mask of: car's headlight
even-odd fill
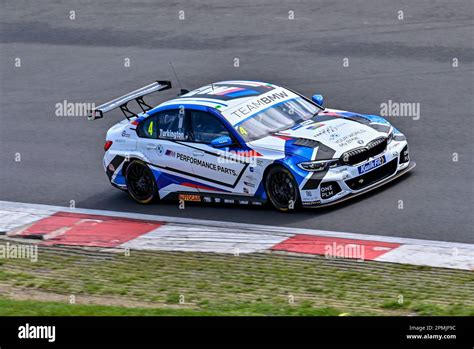
[[[317,171],[323,171],[331,167],[335,167],[339,165],[339,160],[337,159],[330,159],[332,160],[328,160],[312,161],[299,163],[298,166],[303,170],[316,172]]]
[[[394,131],[393,127],[391,127],[390,132],[387,138],[387,144],[391,142],[394,138]]]

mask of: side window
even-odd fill
[[[186,114],[175,109],[176,110],[169,110],[158,113],[157,126],[157,137],[161,139],[178,140],[184,141],[189,140],[189,134],[186,119]]]
[[[177,140],[185,141],[189,139],[189,135],[186,120],[185,113],[182,113],[178,110],[167,110],[152,116],[140,124],[140,128],[138,134],[141,137],[160,139]]]
[[[232,137],[228,130],[222,122],[216,117],[206,112],[200,111],[191,111],[191,119],[193,140],[196,142],[210,144],[212,140],[220,136],[227,136]]]
[[[138,126],[137,132],[138,136],[144,138],[157,138],[157,127],[156,129],[157,121],[157,115],[152,115],[154,116],[149,117],[140,123],[139,128]]]

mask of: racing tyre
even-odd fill
[[[286,212],[291,211],[299,206],[300,200],[298,185],[290,171],[281,166],[276,166],[271,168],[266,176],[265,185],[267,196],[272,205],[280,212]]]
[[[148,166],[143,162],[139,160],[133,160],[126,169],[125,177],[129,195],[137,202],[143,204],[147,204],[152,202],[158,197],[157,192],[157,187],[154,175]]]

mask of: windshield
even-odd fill
[[[251,116],[235,125],[237,132],[247,141],[251,141],[259,139],[279,131],[284,130],[309,119],[315,116],[321,109],[301,97],[297,97],[277,104]]]

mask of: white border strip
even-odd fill
[[[240,223],[206,220],[156,215],[143,214],[126,212],[89,209],[73,208],[57,206],[0,201],[0,232],[10,230],[5,227],[5,222],[8,222],[8,217],[3,216],[9,212],[13,215],[19,215],[20,212],[32,212],[31,210],[40,210],[42,214],[46,214],[48,211],[52,214],[59,211],[67,212],[130,218],[146,220],[166,222],[180,224],[190,224],[196,226],[206,226],[211,227],[253,230],[288,236],[292,236],[296,234],[303,234],[334,237],[352,239],[378,241],[415,245],[419,245],[439,247],[465,249],[474,251],[474,244],[451,242],[417,239],[387,236],[373,235],[319,230],[290,227],[284,227],[264,225]],[[23,224],[29,223],[25,221]]]
[[[136,249],[194,251],[231,253],[237,249],[242,253],[248,253],[268,250],[275,245],[297,234],[304,234],[328,237],[398,243],[400,246],[376,258],[375,261],[470,270],[474,270],[474,244],[459,243],[350,233],[336,232],[288,227],[283,227],[204,220],[124,212],[73,208],[56,206],[0,201],[0,232],[12,232],[16,229],[22,229],[29,224],[58,212],[65,212],[164,222],[170,223],[123,245]]]

